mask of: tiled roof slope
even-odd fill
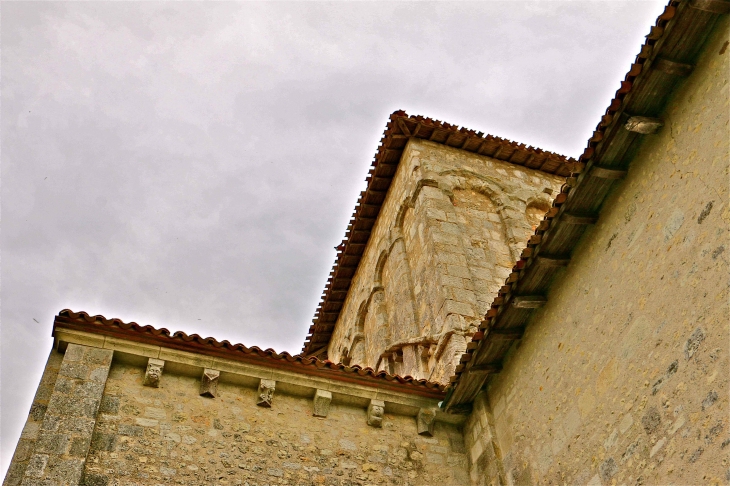
[[[677,83],[690,73],[719,15],[730,12],[730,2],[723,0],[704,0],[676,1],[672,0],[667,6],[648,35],[645,43],[597,127],[573,172],[533,236],[495,299],[477,333],[473,337],[451,381],[444,407],[451,412],[467,411],[471,402],[483,387],[490,374],[500,371],[504,357],[514,341],[520,338],[534,310],[545,302],[545,297],[559,268],[568,264],[572,252],[588,225],[596,222],[602,204],[614,183],[622,177],[638,150],[644,135],[627,129],[626,125],[631,116],[657,117],[661,114]]]
[[[391,114],[366,181],[367,186],[360,196],[343,241],[337,248],[337,257],[323,293],[322,300],[317,309],[302,351],[303,355],[324,355],[349,288],[370,236],[371,231],[382,206],[408,140],[414,138],[426,140],[556,175],[567,176],[571,173],[570,167],[576,160],[528,146],[421,116],[409,116],[403,111],[397,111]]]
[[[356,366],[350,366],[298,355],[293,356],[286,352],[278,353],[271,349],[263,350],[255,346],[249,347],[242,344],[232,344],[226,340],[219,341],[211,337],[204,338],[196,334],[189,335],[180,331],[172,333],[164,328],[158,329],[148,325],[142,326],[134,322],[126,323],[118,319],[108,319],[101,315],[91,316],[84,312],[74,312],[65,308],[54,319],[53,336],[58,328],[92,333],[179,350],[279,369],[382,389],[387,389],[432,398],[444,398],[444,385],[424,380],[416,380],[409,376],[403,377]]]

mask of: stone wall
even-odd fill
[[[646,139],[625,180],[618,185],[605,204],[597,225],[585,235],[570,264],[548,294],[548,304],[534,315],[525,336],[506,361],[504,370],[490,382],[487,393],[493,414],[497,456],[502,456],[506,484],[726,484],[730,479],[730,435],[728,413],[730,366],[728,358],[728,291],[729,257],[728,224],[729,137],[728,20],[725,16],[692,75],[669,102],[663,131]],[[472,477],[474,485],[496,483],[498,471],[485,469],[485,475]],[[471,417],[464,436],[478,435],[483,423]],[[477,447],[472,458],[478,464],[482,453]]]
[[[29,413],[27,420],[12,458],[11,463],[2,486],[16,486],[21,482],[29,460],[32,456],[44,416],[55,385],[56,380],[63,358],[62,354],[52,351],[49,356]]]
[[[113,351],[74,344],[69,344],[63,357],[55,351],[51,353],[25,427],[4,482],[5,485],[76,485],[81,481],[86,458],[91,442],[97,412],[102,402],[102,395],[112,359]]]
[[[256,389],[220,382],[215,399],[200,395],[200,378],[163,372],[159,388],[143,386],[144,368],[116,362],[112,367],[104,395],[106,406],[99,415],[86,468],[86,483],[95,485],[222,484],[272,485],[463,484],[467,479],[467,461],[458,427],[436,422],[432,437],[418,435],[416,418],[385,412],[381,428],[368,426],[367,409],[340,403],[331,403],[326,418],[315,416],[312,397],[300,397],[274,392],[270,408],[258,406],[259,394]]]
[[[550,204],[550,194],[556,193],[562,183],[562,178],[423,140],[412,139],[404,151],[399,166],[338,320],[328,351],[329,359],[434,381],[447,382],[473,333],[535,227]]]

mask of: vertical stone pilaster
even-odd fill
[[[40,383],[38,387],[25,425],[22,432],[2,486],[16,486],[20,485],[30,458],[34,452],[35,446],[50,398],[51,397],[57,377],[64,355],[52,349],[47,362]]]
[[[96,419],[113,356],[113,351],[73,344],[69,344],[64,357],[38,434],[34,452],[30,458],[23,477],[21,485],[54,484],[78,485],[81,481],[86,458],[90,445]]]

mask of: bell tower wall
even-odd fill
[[[550,206],[552,194],[557,194],[564,178],[420,139],[411,139],[403,153],[400,163],[337,322],[328,351],[331,360],[445,383],[452,374],[469,340],[535,228]]]

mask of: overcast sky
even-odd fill
[[[399,108],[572,156],[578,157],[666,1],[641,2],[325,3],[1,3],[2,57],[2,179],[1,450],[3,476],[17,441],[51,345],[52,316],[64,308],[296,353],[300,349],[358,195],[390,113]]]

